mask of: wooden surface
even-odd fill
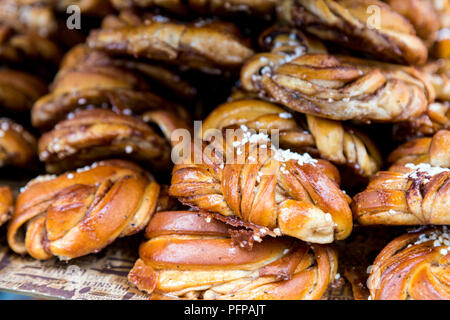
[[[94,300],[105,299],[119,300],[138,299],[148,299],[146,295],[130,285],[127,280],[127,275],[135,261],[136,243],[124,239],[95,255],[90,255],[76,259],[68,263],[59,261],[55,258],[47,261],[38,261],[28,257],[22,257],[13,253],[5,244],[3,240],[0,250],[0,291],[4,291],[41,298],[58,299]]]

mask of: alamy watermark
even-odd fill
[[[69,16],[66,21],[66,27],[70,30],[80,30],[81,28],[81,8],[77,5],[71,5],[67,7],[66,12]]]

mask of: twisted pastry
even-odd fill
[[[149,82],[151,87],[155,86],[158,91],[169,91],[168,95],[177,97],[184,100],[192,100],[196,95],[196,88],[194,87],[177,73],[167,68],[157,65],[141,62],[135,60],[119,59],[114,59],[104,53],[97,51],[90,51],[86,45],[82,44],[74,47],[65,55],[61,62],[59,72],[57,77],[62,77],[65,72],[77,69],[99,66],[113,66],[131,71],[143,77],[146,82]]]
[[[411,162],[401,166],[403,172],[391,171],[381,171],[374,175],[366,189],[354,197],[352,206],[353,212],[359,223],[365,225],[381,224],[386,225],[407,225],[450,224],[450,214],[448,207],[450,196],[450,169],[423,163],[416,165]],[[448,164],[448,140],[442,151]]]
[[[403,64],[423,64],[427,58],[427,48],[421,39],[417,37],[414,29],[407,19],[396,12],[385,3],[375,0],[282,0],[280,6],[280,17],[293,26],[299,27],[321,39],[335,42],[345,47],[372,55],[382,60],[395,62]]]
[[[448,228],[444,226],[442,230],[438,229],[430,229],[406,234],[393,240],[380,252],[375,261],[368,282],[372,300],[450,300],[450,282],[449,278],[450,258],[450,236],[448,232]]]
[[[348,205],[350,199],[338,188],[339,174],[335,167],[327,161],[312,159],[309,154],[300,155],[289,150],[278,149],[276,145],[271,145],[268,135],[263,133],[253,134],[244,125],[236,132],[241,140],[235,141],[215,136],[211,143],[205,145],[201,151],[195,143],[193,157],[184,159],[175,165],[172,174],[172,183],[169,190],[170,195],[176,197],[184,204],[200,210],[218,213],[231,219],[237,217],[245,222],[272,230],[276,234],[288,235],[307,241],[318,243],[329,243],[336,239],[344,239],[350,234],[352,227],[351,211]],[[196,159],[197,153],[202,158]]]
[[[240,35],[226,24],[215,22],[211,23],[207,21],[190,24],[180,24],[160,19],[146,19],[143,24],[122,26],[113,28],[104,28],[92,32],[86,41],[90,48],[107,52],[113,54],[124,54],[156,60],[210,72],[215,72],[225,69],[235,69],[240,67],[245,60],[253,54],[252,49],[248,47]]]
[[[180,114],[182,118],[186,119],[188,115],[183,108],[153,93],[151,88],[146,79],[136,72],[136,68],[144,69],[143,73],[149,74],[154,73],[153,77],[161,76],[166,83],[173,79],[177,79],[177,76],[169,72],[163,74],[159,69],[147,70],[151,67],[131,65],[125,61],[121,62],[112,60],[97,52],[88,53],[81,47],[75,47],[63,60],[62,68],[54,79],[50,93],[42,97],[34,104],[31,115],[33,125],[42,128],[50,128],[67,115],[79,108],[83,108],[91,106],[98,107],[108,107],[120,112],[127,114],[135,113],[139,114],[158,109],[165,109],[171,111],[175,114]],[[181,80],[172,82],[174,86],[180,84],[179,92],[185,92],[193,88]]]
[[[4,224],[9,218],[12,211],[13,205],[13,196],[12,192],[10,188],[6,186],[0,186],[0,226]]]
[[[7,166],[27,167],[34,161],[36,154],[36,139],[20,125],[7,118],[0,118],[0,167]]]
[[[62,260],[68,260],[101,250],[117,238],[135,234],[146,226],[155,209],[160,188],[151,175],[132,163],[119,160],[111,160],[97,163],[91,166],[57,176],[44,176],[36,178],[28,183],[17,199],[15,209],[8,228],[7,237],[9,245],[16,253],[23,254],[27,253],[36,259],[44,260],[56,256]]]
[[[428,105],[426,113],[418,117],[407,122],[398,123],[394,124],[393,130],[394,132],[394,137],[400,140],[406,140],[421,136],[430,136],[442,129],[450,129],[450,106],[449,102],[435,102]]]
[[[44,62],[53,65],[57,65],[61,57],[61,52],[58,46],[54,41],[29,33],[23,33],[17,32],[8,26],[1,24],[0,27],[0,61],[8,63],[12,63],[20,65],[36,62]]]
[[[46,170],[51,173],[58,172],[82,166],[92,162],[92,160],[100,160],[111,157],[119,157],[136,160],[142,163],[149,163],[154,170],[168,170],[171,164],[170,159],[170,133],[177,128],[184,128],[189,130],[188,125],[176,115],[166,110],[156,110],[145,115],[145,120],[153,122],[159,126],[164,136],[160,135],[143,121],[134,117],[116,113],[110,110],[94,109],[76,112],[73,117],[57,124],[54,129],[42,135],[39,141],[38,148],[40,160],[46,163]]]
[[[241,70],[241,85],[246,91],[253,92],[260,92],[263,88],[261,82],[263,75],[269,73],[274,68],[291,61],[300,56],[306,54],[323,53],[327,53],[325,46],[319,41],[304,34],[296,29],[285,27],[275,26],[265,30],[259,37],[259,44],[261,48],[268,52],[259,53],[255,54],[246,61]]]
[[[424,66],[421,69],[430,83],[431,83],[434,89],[436,98],[437,100],[450,101],[450,61],[444,59],[440,59],[435,61],[428,63]]]
[[[421,163],[425,163],[434,166],[445,168],[450,168],[450,130],[440,130],[432,137],[417,138],[406,143],[400,146],[390,154],[387,160],[391,165],[388,171],[407,172],[409,168],[405,168],[406,164],[411,163],[417,165]]]
[[[269,238],[255,245],[251,251],[234,246],[229,233],[236,230],[219,221],[208,219],[196,212],[185,211],[156,212],[146,230],[146,236],[149,240],[141,245],[139,252],[140,256],[128,276],[129,281],[142,290],[152,294],[152,298],[203,299],[252,299],[320,299],[325,292],[329,283],[333,281],[337,270],[337,254],[330,246],[303,243],[290,238]]]
[[[428,104],[434,99],[434,92],[432,87],[421,73],[413,68],[368,61],[349,57],[320,54],[306,54],[273,68],[269,66],[266,72],[262,75],[259,86],[263,88],[265,94],[291,109],[304,113],[337,120],[351,120],[393,122],[407,121],[424,113]],[[259,77],[255,77],[255,81],[259,81]]]
[[[205,0],[189,0],[187,1],[181,0],[111,0],[112,4],[119,10],[128,9],[134,7],[144,8],[159,7],[174,13],[185,15],[192,13],[203,14],[226,15],[232,14],[239,12],[249,13],[253,15],[271,15],[275,10],[276,0]]]
[[[417,35],[422,39],[429,48],[436,39],[438,31],[441,25],[439,19],[439,15],[432,1],[428,0],[384,0],[395,11],[410,21],[416,31]]]
[[[252,99],[246,99],[238,101],[226,103],[216,108],[202,123],[203,133],[210,129],[226,130],[228,128],[237,128],[242,125],[257,131],[278,129],[280,147],[302,153],[307,152],[314,156],[319,156],[338,165],[346,165],[361,176],[368,177],[378,171],[381,165],[381,157],[375,145],[366,135],[344,126],[339,122],[307,115],[299,121],[294,120],[293,115],[274,104]]]
[[[25,72],[9,69],[0,69],[0,108],[9,111],[26,111],[31,110],[32,105],[36,100],[47,92],[47,85],[39,78]]]

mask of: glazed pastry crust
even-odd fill
[[[261,83],[265,93],[271,98],[293,110],[300,112],[336,120],[351,120],[387,122],[397,122],[406,121],[419,116],[425,112],[428,105],[434,98],[434,90],[421,72],[414,68],[387,64],[343,56],[336,56],[321,54],[306,54],[281,65],[262,75]]]
[[[245,99],[219,105],[204,121],[202,127],[204,132],[210,129],[226,130],[228,128],[234,128],[244,125],[257,131],[266,130],[279,130],[280,146],[285,149],[290,149],[300,153],[305,152],[319,156],[338,165],[345,165],[349,167],[356,173],[364,177],[369,177],[380,169],[381,163],[381,157],[375,145],[367,136],[351,128],[344,126],[340,122],[306,115],[303,127],[296,122],[293,114],[287,112],[277,105],[259,100]]]
[[[375,0],[343,0],[339,1],[329,0],[282,0],[279,11],[281,18],[290,24],[301,28],[323,40],[335,42],[343,46],[372,55],[382,60],[405,64],[419,65],[425,63],[427,56],[427,48],[421,39],[416,36],[414,28],[407,19],[395,12],[388,4]]]
[[[73,117],[57,124],[54,129],[42,135],[39,141],[38,148],[40,160],[46,163],[47,172],[55,173],[89,164],[94,160],[100,160],[112,157],[120,157],[148,164],[154,170],[166,170],[170,169],[171,133],[175,130],[181,128],[189,130],[187,123],[172,113],[162,110],[147,113],[143,116],[147,121],[151,121],[160,127],[165,135],[161,135],[156,132],[148,124],[136,117],[119,114],[107,109],[92,109],[76,112]]]
[[[433,166],[438,166],[444,168],[450,168],[450,130],[441,130],[431,137],[417,138],[401,145],[392,152],[388,157],[387,162],[391,164],[389,171],[405,172],[409,171],[404,168],[405,164],[410,163],[416,164],[425,163],[429,164]]]
[[[178,24],[170,21],[162,22],[155,19],[146,19],[143,24],[122,26],[113,28],[104,28],[92,32],[88,38],[87,43],[91,49],[100,50],[113,54],[121,54],[150,59],[206,71],[210,70],[235,69],[241,66],[244,61],[254,53],[236,32],[232,32],[229,27],[218,22],[208,22],[192,24]]]
[[[0,25],[0,60],[7,63],[11,63],[20,64],[38,62],[45,62],[55,66],[58,64],[62,54],[57,44],[53,41],[35,34],[23,32],[19,32],[6,25]]]
[[[148,223],[157,205],[157,201],[160,188],[151,175],[132,163],[120,160],[110,160],[97,163],[91,166],[57,176],[45,176],[39,177],[29,182],[17,198],[15,209],[8,228],[7,237],[8,243],[12,250],[19,254],[30,254],[34,259],[45,260],[55,256],[63,260],[68,260],[101,250],[117,238],[134,234],[143,229]]]
[[[448,209],[448,202],[450,198],[450,148],[450,131],[441,130],[431,138],[418,138],[402,145],[392,152],[388,158],[388,162],[392,164],[388,171],[381,171],[374,175],[366,189],[354,197],[352,206],[353,212],[359,223],[366,225],[379,224],[392,225],[450,224],[450,215]]]
[[[430,229],[406,234],[395,239],[391,242],[380,252],[375,261],[368,282],[372,300],[450,300],[450,283],[448,275],[450,260],[450,251],[444,243],[435,244],[436,240],[442,233],[438,232],[434,229]],[[437,238],[431,235],[436,232]]]
[[[318,243],[329,243],[336,239],[344,239],[350,234],[352,227],[351,211],[348,205],[350,199],[340,190],[336,181],[339,181],[339,173],[332,164],[324,160],[314,160],[308,155],[299,155],[303,161],[285,160],[280,155],[290,151],[274,151],[271,144],[265,140],[258,143],[247,143],[237,147],[218,137],[210,143],[206,143],[202,150],[194,150],[192,158],[181,161],[175,165],[172,174],[172,183],[169,191],[170,195],[176,197],[184,204],[199,210],[218,213],[227,217],[238,217],[244,221],[276,231],[280,234],[289,235],[307,241]],[[234,153],[234,162],[226,157]],[[201,155],[202,159],[195,160],[195,154]]]
[[[436,39],[438,31],[441,25],[439,19],[439,15],[434,6],[433,1],[425,0],[387,0],[386,3],[390,5],[392,9],[408,19],[414,27],[418,36],[430,47]]]
[[[11,69],[0,69],[0,109],[10,111],[21,112],[31,110],[33,104],[38,98],[47,93],[47,85],[39,78],[24,72]]]
[[[12,192],[10,188],[6,186],[0,186],[0,226],[7,222],[12,212],[13,206],[13,196]]]
[[[32,165],[36,157],[36,139],[20,125],[7,118],[0,118],[0,167],[7,166],[23,167],[24,168]]]
[[[423,136],[431,136],[440,130],[445,129],[450,129],[450,103],[446,101],[442,102],[434,102],[428,105],[426,113],[407,122],[397,123],[393,125],[393,131],[394,139],[402,141]]]
[[[145,79],[136,72],[137,68],[144,69],[147,74],[153,71],[153,77],[161,76],[167,82],[178,77],[172,73],[168,73],[153,69],[150,72],[145,64],[130,65],[127,61],[116,61],[98,52],[88,53],[84,47],[75,47],[63,60],[62,67],[52,84],[50,93],[42,97],[33,105],[31,117],[33,125],[40,128],[50,128],[67,115],[75,110],[85,108],[90,105],[98,107],[108,107],[118,112],[141,114],[147,111],[162,109],[169,110],[175,114],[179,114],[182,119],[187,119],[188,115],[184,109],[178,105],[163,98],[152,92],[152,89]],[[179,83],[179,94],[192,95],[192,88],[185,82],[179,80],[172,83],[175,87]]]
[[[146,236],[149,240],[140,246],[140,257],[128,276],[129,281],[142,290],[152,294],[153,299],[287,299],[320,299],[335,276],[337,268],[337,255],[331,247],[315,244],[311,245],[287,238],[267,238],[261,243],[256,243],[251,251],[233,245],[229,232],[231,227],[215,220],[205,220],[205,216],[189,211],[157,212],[146,230]],[[202,253],[208,251],[208,256]]]

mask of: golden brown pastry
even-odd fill
[[[428,105],[426,113],[407,122],[398,123],[394,124],[394,137],[398,140],[406,140],[417,137],[424,136],[430,136],[442,129],[450,129],[450,103],[446,101],[442,102],[434,102]]]
[[[435,61],[428,63],[424,66],[421,69],[428,80],[432,85],[435,91],[435,96],[437,100],[446,101],[450,101],[450,61],[446,59],[440,59]]]
[[[34,34],[17,32],[8,26],[0,24],[0,62],[19,64],[20,66],[27,65],[34,66],[33,63],[42,63],[44,62],[54,66],[58,64],[61,57],[61,51],[57,44],[53,41],[43,37]]]
[[[41,128],[50,128],[67,115],[79,108],[96,107],[107,107],[126,114],[139,114],[157,109],[165,109],[174,113],[182,114],[182,119],[187,117],[186,110],[152,92],[152,88],[145,79],[136,70],[133,66],[123,67],[127,62],[120,63],[106,57],[102,53],[95,52],[86,55],[81,47],[75,47],[63,61],[63,67],[59,72],[53,82],[50,93],[40,98],[34,105],[32,111],[32,122],[34,126]],[[167,83],[170,79],[176,79],[176,75],[159,72],[155,70],[154,78],[161,74]],[[185,85],[179,92],[185,91],[187,84],[180,80],[172,83]]]
[[[35,138],[20,125],[7,118],[0,118],[0,167],[6,166],[27,167],[34,162],[36,155],[36,142]]]
[[[393,240],[379,253],[371,269],[371,273],[368,282],[372,300],[450,300],[450,236],[448,228],[445,226],[441,229],[430,229],[408,233]]]
[[[328,284],[334,280],[337,269],[337,255],[331,247],[323,245],[309,244],[290,238],[265,238],[263,242],[255,244],[251,251],[235,246],[229,232],[235,229],[223,223],[191,211],[156,212],[146,230],[146,236],[149,240],[140,246],[140,257],[128,276],[129,281],[145,292],[152,294],[152,299],[244,299],[248,300],[271,299],[320,299],[326,291]]]
[[[414,68],[388,64],[354,58],[346,56],[337,56],[322,54],[306,54],[275,67],[269,66],[260,78],[254,76],[254,81],[259,82],[254,87],[262,87],[265,94],[291,109],[300,112],[336,120],[351,120],[389,122],[396,122],[407,121],[424,113],[428,105],[434,98],[434,90],[421,72]]]
[[[182,0],[111,0],[114,7],[120,10],[134,7],[143,8],[159,7],[172,12],[185,15],[189,13],[223,15],[227,15],[239,12],[249,13],[253,15],[264,15],[271,14],[274,12],[276,4],[276,0],[205,0],[190,0],[186,1]]]
[[[179,127],[189,130],[188,124],[175,114],[162,109],[146,114],[145,119],[158,125],[164,135],[158,133],[150,126],[143,121],[135,117],[122,114],[118,114],[111,110],[97,109],[78,111],[72,117],[57,124],[54,129],[42,135],[39,140],[38,149],[40,160],[46,163],[46,170],[51,173],[60,172],[85,165],[95,160],[101,160],[113,157],[118,157],[135,160],[149,165],[154,170],[170,170],[171,165],[170,156],[171,148],[170,139],[171,132]]]
[[[188,67],[216,73],[218,70],[239,68],[245,60],[254,53],[236,31],[227,24],[220,22],[212,22],[206,21],[193,24],[182,24],[159,18],[154,19],[145,19],[144,23],[136,25],[117,26],[113,28],[107,28],[104,24],[102,29],[92,31],[86,42],[91,49],[101,50],[113,54],[121,54],[150,59],[178,65],[184,68]]]
[[[300,153],[307,152],[314,156],[319,156],[338,165],[344,165],[352,169],[356,173],[364,177],[368,177],[379,170],[382,162],[381,156],[372,141],[365,135],[351,128],[344,126],[340,122],[316,117],[309,115],[295,115],[295,120],[293,114],[272,103],[253,99],[245,99],[223,104],[216,108],[202,123],[203,133],[210,129],[226,130],[228,128],[238,128],[241,124],[258,132],[262,130],[279,130],[279,139],[280,147]]]
[[[365,225],[426,225],[430,224],[441,225],[450,224],[450,213],[449,209],[450,193],[450,168],[437,166],[421,161],[428,161],[449,166],[449,145],[448,132],[445,136],[441,136],[427,145],[426,138],[416,140],[413,144],[402,146],[391,155],[391,161],[398,157],[396,164],[390,169],[396,171],[381,171],[374,175],[366,189],[354,197],[352,206],[353,212],[359,223]],[[409,151],[410,155],[405,153]]]
[[[39,78],[24,72],[11,69],[0,69],[0,110],[13,112],[29,111],[37,99],[47,93],[47,85]]]
[[[276,234],[293,236],[302,240],[317,243],[329,243],[336,239],[344,239],[350,234],[352,227],[351,211],[348,205],[350,199],[339,189],[339,172],[329,161],[313,159],[308,153],[300,154],[272,145],[268,135],[264,133],[256,133],[243,125],[236,132],[237,141],[216,136],[200,150],[197,142],[193,147],[192,157],[178,160],[172,172],[172,183],[168,193],[172,196],[176,197],[184,204],[200,210],[216,213],[231,219],[239,218],[245,222],[266,228],[265,232],[270,230]],[[200,157],[196,158],[197,153]]]
[[[417,37],[414,28],[406,18],[396,12],[388,5],[382,2],[375,0],[282,0],[279,9],[281,18],[290,24],[308,32],[321,39],[334,42],[351,49],[364,52],[383,60],[406,64],[424,64],[427,58],[427,48],[421,39]]]
[[[300,56],[308,53],[313,54],[323,54],[327,53],[325,46],[318,40],[308,36],[296,29],[286,27],[274,26],[267,29],[260,35],[258,40],[260,46],[265,52],[255,54],[246,61],[241,70],[241,84],[244,89],[249,92],[259,92],[263,89],[261,81],[263,75],[271,72],[271,70],[291,61]]]
[[[5,24],[12,27],[16,30],[23,32],[29,32],[37,34],[43,37],[46,37],[55,33],[58,27],[55,15],[51,7],[44,4],[40,1],[0,0],[0,21]]]
[[[28,254],[37,259],[44,260],[55,256],[62,260],[68,260],[101,250],[117,238],[135,234],[144,228],[147,224],[156,207],[160,188],[151,175],[130,162],[118,160],[110,160],[93,164],[89,167],[83,168],[57,176],[46,175],[38,177],[28,183],[17,198],[15,209],[8,227],[7,239],[11,249],[20,254]]]
[[[143,77],[146,82],[153,88],[155,85],[155,90],[162,91],[168,91],[170,96],[174,95],[184,101],[193,99],[196,95],[196,88],[174,71],[159,65],[142,62],[134,59],[114,59],[104,53],[97,51],[91,51],[85,44],[81,44],[74,47],[65,55],[61,62],[58,77],[62,77],[65,71],[70,71],[76,69],[99,66],[112,66],[125,69],[133,72]]]
[[[450,168],[450,130],[440,130],[431,137],[417,138],[403,144],[393,151],[388,157],[387,162],[391,164],[389,171],[403,172],[407,172],[409,168],[405,168],[406,164],[411,163],[417,165],[421,163],[424,163],[444,168]]]
[[[391,6],[391,8],[409,20],[414,27],[418,36],[430,47],[436,39],[438,31],[441,26],[438,13],[433,3],[439,1],[421,0],[385,0],[385,2]]]
[[[13,196],[12,192],[10,188],[6,186],[0,186],[0,226],[4,224],[9,218],[13,208]]]

